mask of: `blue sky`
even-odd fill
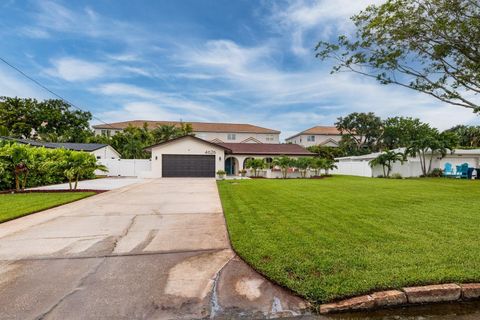
[[[352,33],[349,17],[374,1],[368,0],[276,1],[165,0],[161,1],[125,1],[113,0],[91,1],[21,1],[9,0],[1,3],[0,35],[2,40],[0,55],[53,90],[106,122],[138,119],[200,121],[245,122],[281,130],[284,137],[315,125],[333,125],[337,117],[356,111],[361,112],[373,111],[383,117],[399,115],[417,117],[442,129],[458,124],[478,124],[480,118],[467,109],[447,105],[431,98],[399,87],[381,85],[372,80],[351,74],[330,75],[331,64],[315,60],[313,49],[318,41],[332,39],[339,33]],[[52,96],[4,66],[0,64],[0,95],[47,98]]]

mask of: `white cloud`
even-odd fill
[[[36,2],[36,10],[32,15],[32,24],[26,27],[26,30],[36,30],[26,34],[33,37],[37,37],[42,34],[49,34],[55,32],[64,36],[69,35],[76,36],[81,35],[96,38],[101,38],[119,41],[123,43],[134,45],[148,40],[148,33],[132,24],[123,21],[110,18],[99,14],[89,7],[85,7],[79,10],[72,10],[56,1],[44,0]]]
[[[226,116],[218,106],[212,106],[208,103],[197,98],[186,97],[176,93],[169,93],[141,88],[137,86],[121,83],[107,83],[91,90],[116,99],[126,100],[130,103],[135,103],[142,102],[144,106],[146,102],[150,106],[154,105],[164,111],[167,111],[172,114],[184,114],[189,120],[196,119],[218,119]],[[149,111],[154,111],[160,109],[149,109]],[[126,111],[125,104],[122,110]],[[162,117],[161,112],[157,116]],[[152,115],[156,112],[151,112]]]
[[[79,59],[69,57],[65,57],[53,61],[53,68],[46,69],[46,73],[53,76],[69,81],[84,81],[99,78],[105,75],[107,68],[105,65],[98,63],[94,63]]]
[[[335,34],[348,33],[352,31],[353,25],[349,19],[350,17],[359,12],[369,5],[382,3],[385,0],[321,0],[309,1],[304,0],[300,1],[290,1],[287,6],[272,5],[271,14],[267,20],[272,28],[282,34],[288,35],[292,52],[298,55],[302,55],[311,54],[317,41],[327,38]],[[309,41],[307,45],[305,44],[307,35],[313,35],[316,37],[313,41]]]

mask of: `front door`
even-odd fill
[[[227,175],[234,175],[235,173],[235,163],[234,159],[230,157],[225,160],[225,170]]]

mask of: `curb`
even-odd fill
[[[410,287],[406,287],[399,290],[392,290],[377,292],[370,294],[343,300],[337,302],[320,305],[318,310],[320,314],[325,314],[349,311],[370,310],[382,308],[386,307],[415,305],[427,303],[433,303],[459,301],[478,299],[480,298],[480,283],[459,284],[451,283],[445,284]]]

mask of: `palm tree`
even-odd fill
[[[302,157],[293,161],[293,165],[297,168],[299,169],[302,179],[303,178],[307,177],[306,176],[307,171],[310,167],[313,159],[312,158]]]
[[[106,172],[109,170],[104,165],[98,164],[96,159],[94,155],[85,152],[81,152],[73,151],[66,150],[64,159],[61,165],[63,167],[65,176],[69,182],[69,190],[76,190],[80,179],[82,177],[88,176],[94,173],[95,169]]]
[[[328,175],[330,170],[336,169],[338,167],[335,164],[335,160],[327,158],[326,157],[324,162],[323,160],[322,170],[323,169],[325,170],[325,174]]]
[[[252,169],[254,173],[254,177],[257,177],[260,170],[264,168],[265,168],[266,164],[264,160],[263,159],[255,158],[257,159],[252,158],[250,159],[248,159],[245,164],[245,167],[248,168]]]
[[[0,156],[1,167],[2,167],[4,171],[10,170],[14,174],[15,182],[15,187],[16,191],[25,190],[28,174],[28,170],[29,154],[28,150],[29,146],[14,143],[12,144],[6,146],[8,146]]]
[[[180,130],[174,125],[160,125],[151,132],[153,136],[154,142],[155,143],[159,143],[170,140],[179,136],[180,134]]]
[[[281,170],[282,174],[282,176],[285,180],[288,176],[288,169],[291,168],[293,161],[292,159],[286,156],[281,156],[283,157],[278,157],[273,159],[273,162],[272,162],[274,166],[278,166]]]
[[[378,165],[382,165],[383,175],[385,177],[389,177],[391,172],[393,163],[400,161],[402,164],[405,160],[405,156],[403,153],[394,151],[393,150],[389,150],[382,153],[378,156],[370,161],[369,163],[372,168]]]

